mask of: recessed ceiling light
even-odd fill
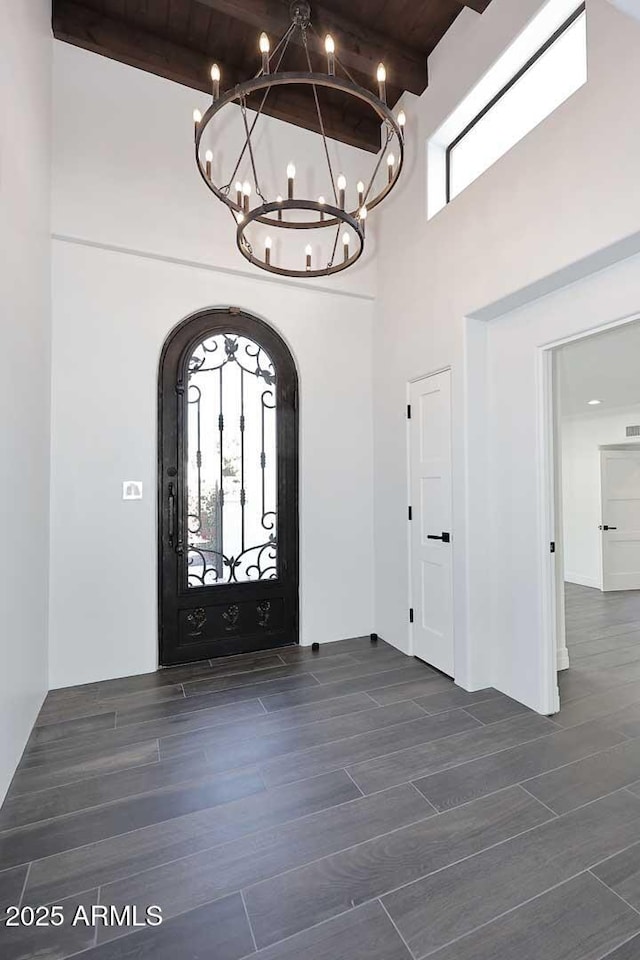
[[[588,401],[588,405],[598,405],[602,403],[602,401],[598,399],[593,399]]]

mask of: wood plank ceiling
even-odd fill
[[[201,91],[210,92],[210,66],[215,61],[222,67],[222,90],[253,76],[259,67],[258,36],[264,29],[275,43],[290,25],[289,0],[53,0],[52,28],[56,38]],[[335,39],[337,55],[356,81],[374,90],[376,65],[383,60],[388,70],[388,101],[393,106],[404,91],[420,95],[427,86],[427,58],[465,6],[482,14],[491,0],[323,0],[312,2],[312,23],[315,30],[310,45],[317,69],[326,69],[322,39],[329,31]],[[364,149],[378,151],[380,142],[379,127],[368,107],[328,90],[322,104],[326,132],[334,138]],[[264,112],[309,129],[317,130],[317,118],[310,88],[271,91]],[[303,48],[290,46],[282,69],[306,69]]]

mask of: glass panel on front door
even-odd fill
[[[184,556],[184,575],[188,588],[278,579],[277,515],[276,376],[273,362],[264,349],[250,339],[236,334],[220,333],[201,340],[190,355],[188,365],[186,464],[186,508],[189,547]]]

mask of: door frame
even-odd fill
[[[295,586],[295,600],[293,613],[294,643],[300,643],[300,608],[299,549],[300,527],[299,504],[299,376],[293,353],[279,331],[264,319],[247,310],[234,306],[205,308],[194,312],[185,317],[169,331],[164,340],[159,361],[157,379],[157,515],[156,555],[158,594],[157,598],[158,620],[158,662],[161,666],[169,663],[164,652],[163,624],[163,533],[166,523],[167,500],[164,471],[164,374],[167,358],[184,329],[192,325],[194,331],[181,347],[180,356],[186,356],[206,333],[210,323],[216,319],[228,318],[230,327],[238,328],[239,335],[255,338],[255,330],[243,330],[243,320],[247,320],[249,325],[265,331],[272,351],[274,347],[288,366],[289,385],[293,393],[292,417],[279,427],[279,438],[284,443],[290,463],[285,478],[279,476],[277,484],[279,506],[285,494],[293,499],[294,507],[291,512],[293,529],[287,531],[287,577]],[[179,484],[184,488],[183,464],[178,464]],[[179,432],[179,415],[176,408],[176,436]]]
[[[405,391],[407,410],[410,404],[412,385],[421,381],[446,372],[450,372],[451,380],[451,393],[453,397],[453,368],[450,363],[433,369],[423,374],[410,378],[406,383]],[[413,597],[412,525],[407,509],[407,551],[408,573],[408,611],[414,608]],[[411,503],[412,498],[411,483],[411,422],[407,415],[405,419],[406,451],[406,474],[407,508]],[[452,571],[455,546],[455,528],[453,486],[454,462],[454,450],[452,429],[453,413],[452,405],[450,411],[451,451],[452,508],[451,527],[451,543]],[[407,635],[408,643],[408,656],[415,656],[414,649],[414,626],[407,614],[408,631]],[[456,659],[455,655],[456,649],[455,616],[452,616],[452,635],[454,655],[454,672]],[[455,611],[455,577],[452,576],[452,611]],[[455,683],[455,672],[452,678]]]
[[[564,619],[560,625],[558,614],[564,607],[563,531],[561,527],[562,492],[557,482],[561,457],[560,439],[557,435],[558,400],[554,374],[555,351],[562,346],[589,338],[640,320],[640,315],[634,314],[625,318],[608,321],[584,331],[539,345],[536,352],[537,392],[537,446],[539,506],[538,543],[539,567],[541,589],[540,600],[542,611],[544,668],[547,681],[548,702],[555,705],[555,713],[561,708],[557,677],[558,669],[567,669],[570,665],[564,637]],[[549,548],[551,542],[556,543],[556,552],[552,554]]]

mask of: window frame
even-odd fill
[[[451,154],[454,149],[536,63],[564,34],[586,11],[586,0],[583,1],[574,12],[556,30],[548,39],[474,117],[446,148],[445,156],[446,198],[446,206],[453,199],[451,195]]]

